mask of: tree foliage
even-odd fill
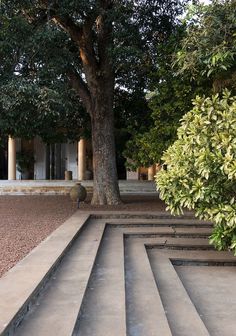
[[[201,85],[197,85],[193,80],[192,82],[189,74],[184,74],[180,76],[177,74],[178,68],[173,65],[173,57],[179,49],[181,41],[185,33],[185,25],[178,25],[167,40],[156,46],[156,66],[154,70],[149,73],[149,89],[152,91],[146,97],[148,105],[143,112],[143,117],[149,109],[149,123],[144,124],[141,128],[133,130],[132,137],[128,142],[126,148],[125,155],[131,159],[130,167],[135,168],[138,166],[149,166],[160,161],[163,153],[176,138],[177,129],[180,124],[180,118],[192,107],[192,99],[198,94],[209,91],[210,86],[208,80],[202,79]]]
[[[157,177],[157,184],[160,189],[161,197],[165,200],[172,212],[181,213],[184,207],[195,210],[198,217],[211,220],[215,223],[214,229],[210,241],[219,249],[232,249],[236,254],[236,209],[235,205],[236,187],[236,156],[236,97],[232,95],[235,91],[235,47],[236,37],[235,33],[236,15],[235,1],[214,1],[211,5],[193,7],[190,17],[190,23],[187,34],[182,43],[182,48],[177,55],[177,60],[180,75],[187,73],[198,83],[200,78],[206,78],[210,81],[213,92],[222,92],[223,88],[227,87],[231,89],[232,93],[224,89],[223,97],[218,93],[210,98],[198,97],[194,100],[194,108],[183,117],[182,124],[178,131],[178,139],[166,152],[163,157],[164,162],[168,167],[167,171],[162,171]]]
[[[172,146],[168,148],[163,157],[164,162],[167,166],[167,171],[161,171],[157,177],[157,183],[161,196],[166,202],[173,213],[181,213],[184,208],[194,209],[198,217],[213,221],[215,225],[210,241],[219,249],[232,249],[236,254],[236,204],[235,200],[236,192],[236,156],[236,97],[226,89],[221,93],[223,88],[228,87],[235,93],[235,1],[214,1],[211,5],[194,7],[191,16],[190,24],[185,38],[182,43],[182,48],[178,53],[177,62],[180,67],[179,74],[189,73],[199,84],[199,78],[208,78],[212,86],[213,92],[220,92],[210,97],[195,97],[193,109],[183,117],[181,126],[178,130],[178,138]]]
[[[0,116],[1,130],[2,134],[9,134],[26,137],[33,137],[36,133],[44,137],[44,141],[52,140],[52,134],[56,134],[54,141],[58,141],[65,136],[67,130],[69,138],[77,138],[82,122],[85,128],[89,128],[88,121],[81,107],[81,98],[71,92],[68,71],[72,69],[83,78],[84,71],[79,48],[62,22],[55,22],[59,19],[72,22],[82,29],[85,23],[91,20],[92,47],[95,58],[99,62],[100,54],[97,37],[96,20],[101,13],[101,4],[97,1],[61,1],[59,5],[58,1],[35,1],[33,5],[30,0],[6,2],[2,0],[0,14],[1,20],[0,43],[1,56],[0,85],[2,94]],[[123,127],[137,126],[138,113],[131,107],[128,112],[126,108],[127,104],[132,105],[132,97],[136,94],[136,103],[146,86],[147,73],[155,56],[155,50],[154,45],[168,36],[174,27],[176,18],[183,10],[184,1],[177,1],[174,7],[171,1],[160,2],[150,1],[147,5],[145,1],[121,1],[112,3],[106,12],[107,20],[112,20],[114,25],[113,41],[108,48],[115,72],[116,82],[116,102],[122,95],[122,88],[125,87],[127,93],[123,107],[121,103],[115,105],[118,126],[122,123],[118,120],[125,113]],[[62,122],[64,125],[64,134],[60,134]],[[71,125],[74,125],[74,132],[69,132]],[[7,104],[8,97],[12,104]],[[143,93],[138,101],[142,101]],[[75,102],[76,96],[80,104]],[[21,123],[14,123],[19,119]],[[16,96],[18,101],[13,102]],[[128,102],[127,97],[131,97]]]
[[[149,74],[151,95],[148,96],[149,106],[152,111],[149,125],[133,132],[131,140],[127,144],[126,156],[132,159],[131,164],[132,168],[142,165],[147,166],[160,161],[163,153],[175,140],[181,117],[192,108],[192,99],[197,95],[208,95],[221,91],[226,87],[235,93],[236,83],[236,64],[235,60],[236,46],[236,32],[235,1],[214,1],[209,5],[198,4],[189,6],[182,24],[163,43],[156,46],[156,69]],[[128,148],[135,148],[134,152]]]
[[[10,134],[14,137],[32,138],[38,134],[46,143],[67,141],[67,139],[74,140],[79,139],[86,121],[86,116],[84,111],[81,106],[77,104],[77,99],[73,91],[64,92],[64,88],[60,90],[54,86],[52,89],[50,86],[41,86],[21,78],[16,81],[8,82],[1,87],[0,104],[1,108],[0,119],[1,136],[6,136]]]
[[[41,136],[45,142],[59,142],[64,141],[68,138],[72,140],[78,139],[81,134],[82,125],[88,123],[85,113],[81,105],[78,104],[78,99],[75,93],[71,89],[62,74],[56,71],[57,67],[54,62],[62,63],[63,58],[67,58],[63,48],[65,41],[65,36],[51,28],[49,29],[45,26],[41,26],[36,28],[21,15],[17,12],[12,12],[8,16],[6,11],[1,11],[1,18],[0,43],[1,57],[0,80],[1,95],[0,96],[0,120],[1,136],[6,136],[10,134],[17,137],[31,138],[37,135]],[[47,51],[45,54],[45,47]]]
[[[182,48],[178,51],[176,59],[179,69],[179,74],[187,73],[191,74],[191,78],[197,81],[202,77],[208,77],[212,82],[215,92],[217,92],[225,87],[236,90],[236,14],[236,4],[234,0],[214,0],[212,4],[206,5],[200,4],[190,7],[186,17],[187,25],[187,33],[185,37],[182,41]]]
[[[181,214],[184,208],[194,209],[198,217],[204,219],[213,221],[216,225],[211,241],[220,249],[230,248],[236,250],[236,147],[236,97],[225,91],[222,99],[218,94],[211,97],[205,98],[197,97],[194,101],[194,108],[183,117],[181,125],[178,131],[178,138],[175,142],[165,153],[163,157],[164,162],[167,166],[167,171],[162,170],[157,176],[157,184],[160,191],[160,196],[168,204],[168,208],[174,213]]]

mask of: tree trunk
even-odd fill
[[[71,17],[62,17],[54,13],[53,18],[54,22],[64,29],[78,46],[80,54],[80,58],[86,81],[72,65],[72,70],[68,68],[68,76],[72,86],[77,92],[80,98],[91,118],[93,155],[94,183],[94,190],[92,204],[108,205],[115,205],[121,203],[117,174],[115,149],[113,99],[114,93],[114,76],[113,61],[110,54],[110,51],[113,44],[113,25],[109,14],[114,4],[112,0],[100,0],[96,9],[95,15],[87,16],[82,26],[77,24]],[[94,27],[97,31],[94,35]]]
[[[114,127],[114,117],[112,104],[113,100],[112,96],[113,96],[112,92],[103,87],[103,92],[107,91],[109,92],[96,94],[94,108],[91,112],[92,135],[93,157],[94,183],[94,189],[92,201],[92,204],[109,205],[116,205],[121,203],[117,175],[115,148]]]

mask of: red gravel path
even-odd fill
[[[70,200],[69,197],[63,196],[0,196],[0,277],[9,269],[27,254],[53,231],[75,212],[75,207]]]

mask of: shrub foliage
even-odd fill
[[[210,240],[219,250],[228,249],[232,249],[236,254],[236,135],[236,97],[231,95],[229,91],[225,90],[221,98],[218,94],[207,98],[198,96],[193,102],[193,109],[183,116],[181,127],[178,130],[178,138],[174,143],[165,153],[163,157],[164,162],[167,166],[167,170],[162,170],[158,175],[156,179],[161,198],[167,203],[169,209],[173,213],[178,214],[182,213],[184,208],[190,209],[195,211],[197,217],[215,222],[214,229]]]

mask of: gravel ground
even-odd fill
[[[77,205],[72,203],[69,197],[63,196],[0,196],[0,277],[8,270],[12,267],[67,219],[71,216],[76,209]],[[88,211],[93,210],[118,210],[147,211],[165,211],[165,204],[159,200],[157,196],[138,196],[122,196],[123,204],[117,207],[111,206],[91,206],[89,202],[91,195],[86,202],[81,203],[80,209]]]
[[[69,198],[65,196],[0,196],[0,277],[9,269],[14,266],[17,262],[25,256],[36,246],[68,218],[72,215],[75,210],[75,205],[73,205]]]

